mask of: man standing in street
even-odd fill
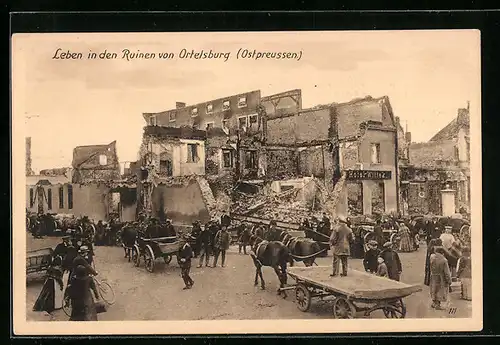
[[[191,247],[188,242],[188,236],[184,236],[182,239],[183,244],[179,251],[178,256],[179,264],[181,268],[181,275],[185,285],[184,290],[191,289],[194,284],[194,282],[189,274],[191,267],[191,260],[193,256],[193,251]]]
[[[214,240],[215,242],[215,255],[213,265],[214,269],[217,265],[217,263],[219,255],[223,256],[222,257],[222,267],[226,266],[225,265],[225,261],[226,253],[227,249],[229,249],[230,241],[230,235],[228,231],[226,226],[222,226],[222,229],[218,231],[216,235]]]
[[[209,263],[211,239],[211,234],[209,229],[210,225],[211,224],[206,224],[204,228],[202,228],[200,233],[197,238],[197,245],[200,249],[199,260],[198,268],[202,267],[204,258],[205,260],[205,266],[208,267]]]
[[[330,246],[332,247],[333,255],[333,271],[331,275],[329,275],[333,277],[339,275],[339,266],[342,262],[342,272],[339,276],[347,276],[348,264],[348,258],[350,254],[350,243],[354,240],[352,230],[347,226],[346,221],[343,217],[338,217],[338,223],[335,224],[330,238]]]

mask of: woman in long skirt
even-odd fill
[[[61,267],[61,261],[60,257],[56,257],[53,262],[51,266],[48,268],[45,281],[41,291],[33,307],[33,311],[45,311],[49,313],[62,308],[63,294],[63,290],[64,286],[62,276],[63,278],[63,271]]]
[[[403,223],[400,223],[398,233],[400,237],[400,244],[399,251],[402,252],[409,252],[413,251],[413,245],[412,240],[410,236],[410,231],[408,227]]]
[[[97,313],[93,293],[96,299],[100,299],[98,291],[94,281],[92,277],[88,275],[87,269],[84,266],[80,265],[75,268],[75,276],[71,278],[71,281],[68,290],[69,296],[71,300],[72,312],[70,317],[70,321],[97,321]]]

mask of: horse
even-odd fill
[[[126,224],[122,229],[121,234],[121,239],[123,246],[125,254],[124,258],[128,258],[128,262],[132,261],[131,260],[131,257],[132,249],[134,245],[139,232],[135,225],[130,224]]]
[[[266,241],[259,237],[254,235],[251,235],[249,240],[252,251],[251,256],[256,268],[254,286],[258,286],[258,279],[260,276],[261,285],[261,289],[265,290],[265,284],[262,273],[262,267],[265,266],[273,268],[280,281],[280,287],[277,291],[277,295],[282,295],[283,299],[287,297],[286,291],[282,290],[287,283],[287,264],[293,261],[288,248],[282,243],[278,241]]]
[[[317,255],[324,251],[317,242],[309,238],[298,237],[294,237],[290,235],[287,231],[282,231],[280,235],[280,241],[288,248],[293,259],[290,263],[290,267],[294,265],[294,261],[303,262],[306,267],[309,267],[315,264],[315,259]]]

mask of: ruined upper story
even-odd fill
[[[434,135],[428,142],[418,143],[411,143],[409,149],[409,164],[417,168],[434,169],[469,169],[470,159],[470,131],[469,123],[470,119],[469,104],[466,108],[459,108],[457,111],[457,116],[443,128]]]
[[[120,178],[120,169],[116,147],[116,140],[106,145],[96,145],[78,146],[74,148],[73,153],[72,170],[73,168],[73,183],[81,183],[94,180],[112,180]]]

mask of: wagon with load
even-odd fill
[[[386,318],[406,318],[406,306],[403,299],[411,294],[421,291],[423,287],[416,285],[410,285],[368,273],[354,270],[350,270],[347,277],[330,277],[331,267],[327,266],[316,266],[314,267],[292,267],[288,269],[288,275],[296,280],[296,284],[280,289],[284,290],[295,290],[296,303],[299,310],[305,312],[310,309],[313,298],[323,299],[329,297],[333,297],[332,311],[334,318],[356,318],[357,314],[361,312],[365,318],[375,311],[381,310]]]

